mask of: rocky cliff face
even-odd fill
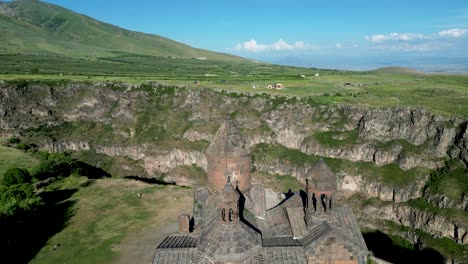
[[[5,136],[40,127],[56,127],[56,142],[66,142],[71,133],[78,131],[60,131],[60,126],[68,122],[84,122],[106,127],[96,133],[105,133],[108,138],[97,139],[101,134],[75,135],[87,140],[88,148],[103,148],[116,145],[123,141],[126,148],[141,149],[142,144],[151,144],[153,149],[158,147],[158,141],[165,140],[157,137],[145,137],[148,129],[162,130],[176,140],[198,141],[203,140],[208,142],[226,113],[234,113],[241,128],[248,138],[251,145],[263,142],[271,144],[278,144],[310,154],[356,161],[369,161],[379,165],[397,163],[404,170],[416,167],[434,168],[441,165],[441,158],[457,157],[468,163],[467,145],[468,137],[467,122],[459,119],[435,115],[421,109],[401,108],[366,108],[341,105],[323,106],[316,106],[299,99],[272,98],[268,96],[227,94],[210,90],[194,90],[162,86],[144,87],[132,85],[103,83],[94,85],[90,89],[89,84],[66,84],[53,87],[38,84],[19,87],[13,84],[3,83],[0,87],[0,130]],[[332,146],[314,139],[314,134],[326,131],[357,131],[358,139],[353,144]],[[169,131],[170,122],[179,122],[181,128],[175,131]],[[155,120],[161,124],[152,124]]]
[[[464,245],[468,243],[468,231],[466,225],[459,220],[450,218],[436,213],[412,207],[404,203],[387,203],[386,205],[374,207],[375,206],[368,206],[359,212],[361,218],[372,220],[366,223],[371,223],[376,221],[376,219],[383,219],[395,222],[410,228],[423,230],[428,233],[437,238],[447,237],[453,240],[460,244]]]
[[[101,154],[111,158],[125,158],[132,162],[118,165],[124,167],[122,175],[140,170],[147,177],[155,177],[168,173],[173,181],[179,181],[173,172],[177,167],[195,165],[206,170],[205,150],[226,114],[231,114],[246,137],[248,145],[253,147],[260,143],[283,146],[304,154],[334,158],[351,162],[369,162],[378,167],[388,164],[397,164],[402,171],[421,167],[431,169],[439,167],[443,164],[443,159],[456,158],[468,165],[468,135],[467,120],[433,114],[422,109],[408,108],[370,108],[342,105],[317,105],[307,99],[245,94],[205,89],[192,89],[154,84],[136,85],[109,83],[71,83],[53,84],[0,82],[0,137],[18,136],[47,150],[59,152],[68,150]],[[467,211],[466,201],[456,205],[440,202],[435,198],[423,197],[422,188],[427,180],[428,174],[402,186],[387,184],[375,178],[354,171],[338,170],[337,174],[340,193],[344,200],[357,194],[365,198],[393,202],[383,206],[366,206],[360,218],[370,223],[384,219],[415,228],[423,228],[435,237],[448,237],[462,244],[466,244],[466,223],[454,222],[435,213],[431,214],[409,206],[405,202],[422,197],[439,207],[454,207]],[[255,169],[273,174],[291,175],[302,182],[311,164],[298,164],[279,159],[266,161],[254,160]],[[339,136],[333,137],[328,141],[317,135],[332,132],[347,134],[351,132],[358,136],[352,140]],[[190,180],[181,177],[182,182],[190,184]]]

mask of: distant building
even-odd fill
[[[306,178],[306,183],[302,191],[287,193],[286,198],[271,208],[267,208],[265,189],[261,186],[251,184],[250,165],[250,154],[233,121],[227,119],[217,132],[207,152],[208,162],[208,186],[195,189],[193,215],[190,220],[187,214],[179,215],[179,232],[168,236],[156,248],[153,263],[163,264],[170,263],[264,263],[272,264],[287,263],[303,263],[366,264],[369,253],[354,215],[350,208],[336,206],[334,198],[337,188],[336,177],[324,161],[320,159],[311,170]]]
[[[281,89],[284,89],[285,87],[280,83],[276,83],[272,85],[271,84],[266,86],[267,89],[279,89],[277,90]]]
[[[276,83],[274,86],[275,89],[282,89],[285,87],[280,83]]]

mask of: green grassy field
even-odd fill
[[[242,62],[203,61],[191,59],[174,59],[163,57],[120,55],[123,59],[121,61],[115,58],[111,60],[103,59],[93,60],[73,59],[65,57],[9,55],[0,55],[0,80],[11,81],[27,81],[52,85],[78,81],[82,82],[97,83],[101,82],[142,84],[150,82],[179,85],[192,89],[216,89],[254,94],[265,94],[304,98],[305,102],[316,104],[343,104],[373,107],[420,107],[436,113],[462,117],[468,117],[468,75],[446,75],[404,74],[369,72],[358,72],[289,67],[262,63]],[[267,89],[266,86],[275,83],[282,83],[286,88],[281,90]],[[315,72],[321,76],[315,77]]]
[[[173,186],[159,186],[147,184],[133,180],[117,179],[96,180],[86,184],[88,178],[72,176],[47,188],[49,189],[76,190],[72,196],[62,202],[71,201],[75,202],[68,210],[72,215],[64,229],[50,238],[47,243],[30,263],[112,263],[120,259],[128,257],[129,244],[137,243],[146,244],[141,246],[143,251],[139,257],[140,261],[150,262],[157,239],[158,233],[171,223],[176,223],[178,214],[185,210],[190,210],[192,189]],[[141,234],[141,232],[154,234],[149,238],[135,237],[134,234]],[[139,198],[138,193],[144,194]]]
[[[38,160],[29,154],[17,149],[15,149],[3,146],[0,145],[0,178],[6,170],[13,168],[23,168],[28,169],[32,167],[38,163]]]

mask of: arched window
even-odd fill
[[[231,207],[229,210],[229,221],[232,222],[233,220],[233,211]]]
[[[317,199],[314,192],[313,194],[312,192],[312,195],[311,199],[312,205],[314,210],[317,211]]]

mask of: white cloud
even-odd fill
[[[242,44],[237,44],[236,47],[240,50],[242,49],[251,51],[256,52],[258,52],[263,51],[267,49],[267,46],[262,44],[258,44],[255,39],[251,39],[250,41],[245,42]]]
[[[442,37],[450,37],[457,38],[462,37],[468,35],[468,31],[467,29],[453,28],[455,29],[450,29],[438,32],[438,35]]]
[[[439,32],[427,35],[420,33],[401,33],[379,34],[374,34],[370,36],[365,35],[365,39],[373,43],[380,43],[388,41],[398,41],[403,42],[427,40],[434,40],[448,38],[459,38],[464,36],[468,36],[468,29],[454,28],[452,29],[444,30]]]
[[[318,46],[307,45],[302,41],[297,41],[293,43],[288,43],[282,39],[279,39],[278,41],[271,44],[263,44],[257,43],[256,39],[251,39],[251,40],[241,43],[236,44],[232,50],[255,52],[272,51],[296,50],[303,49],[307,49],[318,48]]]
[[[405,43],[397,43],[385,45],[383,44],[378,45],[373,47],[375,49],[383,50],[388,51],[392,51],[413,52],[424,52],[436,50],[440,50],[453,47],[452,46],[452,45],[448,43],[442,42],[434,42],[422,43],[414,44],[403,42]]]
[[[335,47],[338,49],[341,49],[343,47],[341,43],[336,43]]]
[[[426,39],[431,38],[423,34],[417,33],[391,33],[389,34],[377,34],[369,36],[365,36],[365,39],[371,42],[376,43],[393,40],[394,41],[408,41]]]

